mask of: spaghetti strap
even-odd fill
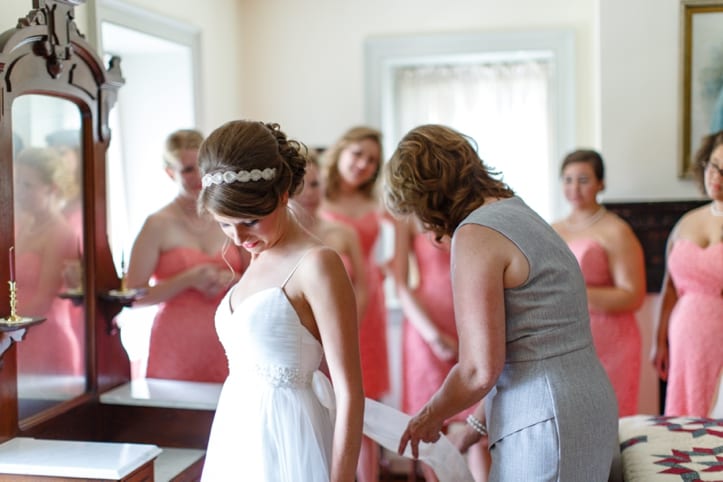
[[[303,260],[306,256],[308,254],[316,248],[312,248],[304,252],[304,253],[299,259],[294,266],[280,287],[283,290],[285,286],[291,278]]]

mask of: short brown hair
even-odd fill
[[[399,143],[385,169],[385,203],[392,212],[398,215],[412,214],[418,217],[425,227],[435,233],[438,240],[447,235],[451,237],[458,226],[473,210],[483,204],[486,196],[505,198],[514,196],[514,191],[502,181],[494,177],[500,174],[487,167],[479,157],[473,140],[448,127],[440,125],[423,125],[410,130]]]
[[[602,156],[597,151],[590,149],[578,149],[573,151],[566,156],[563,161],[560,168],[560,175],[562,175],[565,168],[571,164],[580,163],[585,163],[590,164],[598,181],[604,181],[604,164]]]

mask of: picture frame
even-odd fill
[[[723,27],[723,0],[681,0],[681,64],[682,68],[681,95],[680,162],[678,174],[683,178],[691,177],[695,151],[702,138],[709,133],[723,129]]]

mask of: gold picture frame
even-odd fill
[[[681,0],[681,37],[682,41],[681,56],[682,73],[681,92],[681,128],[679,177],[690,177],[692,173],[692,160],[698,145],[703,136],[711,132],[723,129],[723,27],[723,0]]]

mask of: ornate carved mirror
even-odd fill
[[[42,422],[93,396],[100,390],[125,380],[128,368],[117,361],[125,358],[110,321],[119,308],[98,295],[118,286],[118,278],[113,265],[106,236],[105,156],[110,138],[108,115],[123,82],[118,59],[113,58],[107,69],[74,23],[74,8],[86,0],[33,0],[31,12],[18,20],[17,27],[0,35],[0,202],[4,208],[0,221],[0,252],[7,253],[14,247],[18,313],[44,317],[47,321],[29,328],[22,339],[0,356],[0,438]],[[4,317],[9,311],[6,280],[10,277],[9,260],[0,267],[0,312]]]

